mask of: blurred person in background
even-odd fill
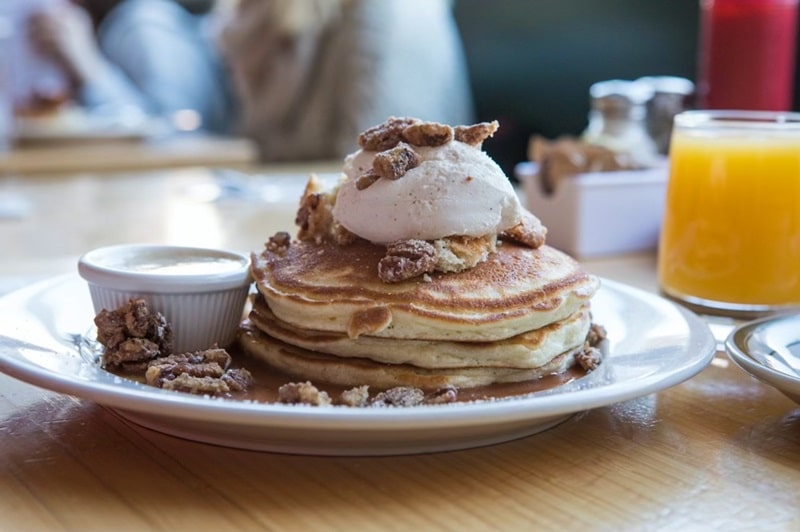
[[[218,0],[207,14],[198,16],[189,13],[178,0],[72,0],[36,14],[31,20],[31,36],[39,48],[63,66],[73,84],[78,101],[90,108],[136,106],[152,114],[165,117],[189,108],[200,114],[202,128],[214,132],[234,132],[254,139],[263,160],[337,159],[354,150],[357,133],[392,116],[409,116],[452,124],[466,124],[473,120],[472,98],[463,50],[449,0]]]
[[[189,111],[195,123],[182,125],[189,129],[196,127],[215,132],[230,132],[234,126],[235,116],[227,75],[217,53],[206,17],[192,14],[175,0],[73,0],[52,3],[30,16],[28,30],[33,46],[60,66],[69,78],[74,100],[89,110],[113,113],[134,109],[175,122],[182,112]]]
[[[220,36],[221,48],[232,79],[241,113],[240,130],[257,141],[263,160],[336,159],[354,150],[357,133],[392,116],[409,116],[452,124],[467,124],[473,119],[472,100],[461,42],[448,0],[240,0]]]

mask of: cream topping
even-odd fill
[[[401,178],[394,180],[382,178],[363,190],[356,189],[356,179],[371,168],[376,152],[360,150],[348,156],[344,164],[345,179],[340,186],[333,212],[334,219],[351,232],[374,243],[381,244],[410,239],[433,240],[456,235],[477,237],[502,232],[521,222],[522,208],[511,183],[497,164],[481,149],[454,140],[442,146],[414,148],[421,158],[420,165],[409,170]]]

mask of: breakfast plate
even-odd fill
[[[18,142],[29,143],[51,143],[105,140],[142,140],[165,133],[165,124],[160,120],[147,116],[136,110],[124,110],[112,113],[90,112],[78,107],[69,107],[47,116],[20,116],[15,118],[14,129],[14,137]]]
[[[800,314],[785,314],[772,316],[741,324],[732,331],[724,344],[729,356],[738,366],[755,377],[774,387],[796,402],[800,404]]]
[[[393,455],[454,450],[493,444],[528,436],[551,428],[579,412],[651,394],[683,382],[703,370],[715,353],[715,341],[707,325],[699,317],[656,295],[605,279],[592,304],[593,319],[608,330],[604,361],[597,370],[561,386],[523,396],[406,408],[391,407],[357,408],[339,406],[317,407],[202,397],[153,388],[106,372],[82,348],[94,314],[87,285],[75,274],[39,282],[0,298],[0,371],[30,384],[104,405],[141,426],[189,440],[247,449],[285,453],[331,455]]]

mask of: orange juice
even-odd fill
[[[663,292],[679,299],[713,308],[731,310],[767,310],[773,307],[800,305],[800,115],[795,114],[693,111],[676,117],[670,151],[670,175],[659,252],[659,280]]]

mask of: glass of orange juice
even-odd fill
[[[800,113],[748,111],[687,111],[676,116],[670,147],[670,170],[665,211],[659,247],[658,268],[660,288],[664,294],[700,312],[746,319],[782,310],[800,309]]]

